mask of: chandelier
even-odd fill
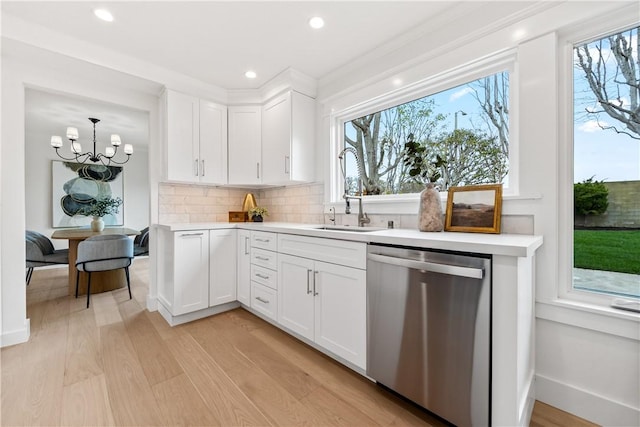
[[[67,138],[71,141],[71,151],[75,157],[69,158],[62,156],[58,150],[63,146],[63,142],[61,136],[51,136],[51,146],[56,150],[56,154],[61,158],[65,160],[78,162],[83,164],[90,161],[95,163],[99,161],[106,166],[112,163],[119,164],[123,164],[127,162],[133,152],[133,148],[131,144],[125,144],[123,149],[127,157],[124,161],[117,161],[113,159],[117,152],[118,148],[121,144],[120,136],[116,134],[111,135],[111,147],[106,147],[104,153],[97,153],[96,146],[96,125],[100,120],[96,118],[88,118],[93,124],[93,152],[80,153],[82,150],[80,142],[76,142],[78,139],[78,129],[74,127],[68,127],[66,133]]]

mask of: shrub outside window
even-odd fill
[[[640,63],[638,57],[638,26],[594,41],[574,45],[573,51],[574,135],[574,177],[573,289],[619,296],[640,298]]]

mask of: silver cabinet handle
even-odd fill
[[[201,176],[205,176],[205,160],[202,160],[201,163],[202,167],[202,171]]]
[[[255,258],[261,260],[265,261],[269,261],[270,259],[270,258],[258,256],[255,256]]]
[[[257,162],[257,170],[256,168],[257,172],[257,179],[260,179],[260,164],[261,163]]]
[[[465,267],[446,264],[413,260],[404,258],[400,258],[392,256],[371,253],[366,257],[371,261],[406,267],[412,269],[422,270],[455,276],[459,276],[478,279],[482,279],[484,276],[484,269],[480,268]]]
[[[284,170],[285,174],[289,174],[290,172],[290,156],[285,156],[285,165]]]
[[[248,245],[249,239],[249,237],[245,237],[245,255],[248,255],[249,253]]]
[[[201,236],[205,233],[202,232],[198,232],[200,233],[186,233],[180,234],[180,237],[199,236]]]
[[[317,291],[316,286],[317,276],[319,272],[317,271],[314,272],[313,287],[313,295],[316,296],[320,294]]]
[[[257,238],[254,240],[261,242],[267,243],[270,242],[270,239],[265,239]]]
[[[194,162],[194,172],[195,176],[198,176],[199,174],[199,164],[198,159],[195,159]]]
[[[307,270],[307,294],[311,294],[310,283],[310,279],[309,274],[314,270],[308,269]]]
[[[267,279],[269,279],[269,276],[262,275],[258,273],[256,273],[255,276],[259,277],[266,280]]]
[[[267,304],[269,303],[269,300],[266,300],[260,297],[255,297],[255,299],[262,303]]]

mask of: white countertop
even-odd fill
[[[509,256],[522,257],[530,257],[543,242],[542,236],[509,234],[493,234],[450,232],[421,232],[417,230],[403,229],[386,229],[368,232],[361,232],[317,229],[325,224],[304,224],[271,222],[255,223],[251,222],[237,223],[220,222],[213,223],[154,224],[154,226],[170,231],[183,231],[207,229],[212,230],[234,228],[292,234],[352,241],[416,247]]]

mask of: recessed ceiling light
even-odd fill
[[[309,24],[312,28],[317,29],[324,27],[324,23],[325,25],[323,18],[319,17],[315,16],[317,17],[313,17],[309,20]]]
[[[251,79],[253,79],[257,77],[257,76],[256,72],[250,70],[245,72],[245,77]]]
[[[108,10],[104,9],[96,9],[95,11],[94,9],[94,14],[100,19],[107,22],[111,22],[114,20],[113,16]]]

